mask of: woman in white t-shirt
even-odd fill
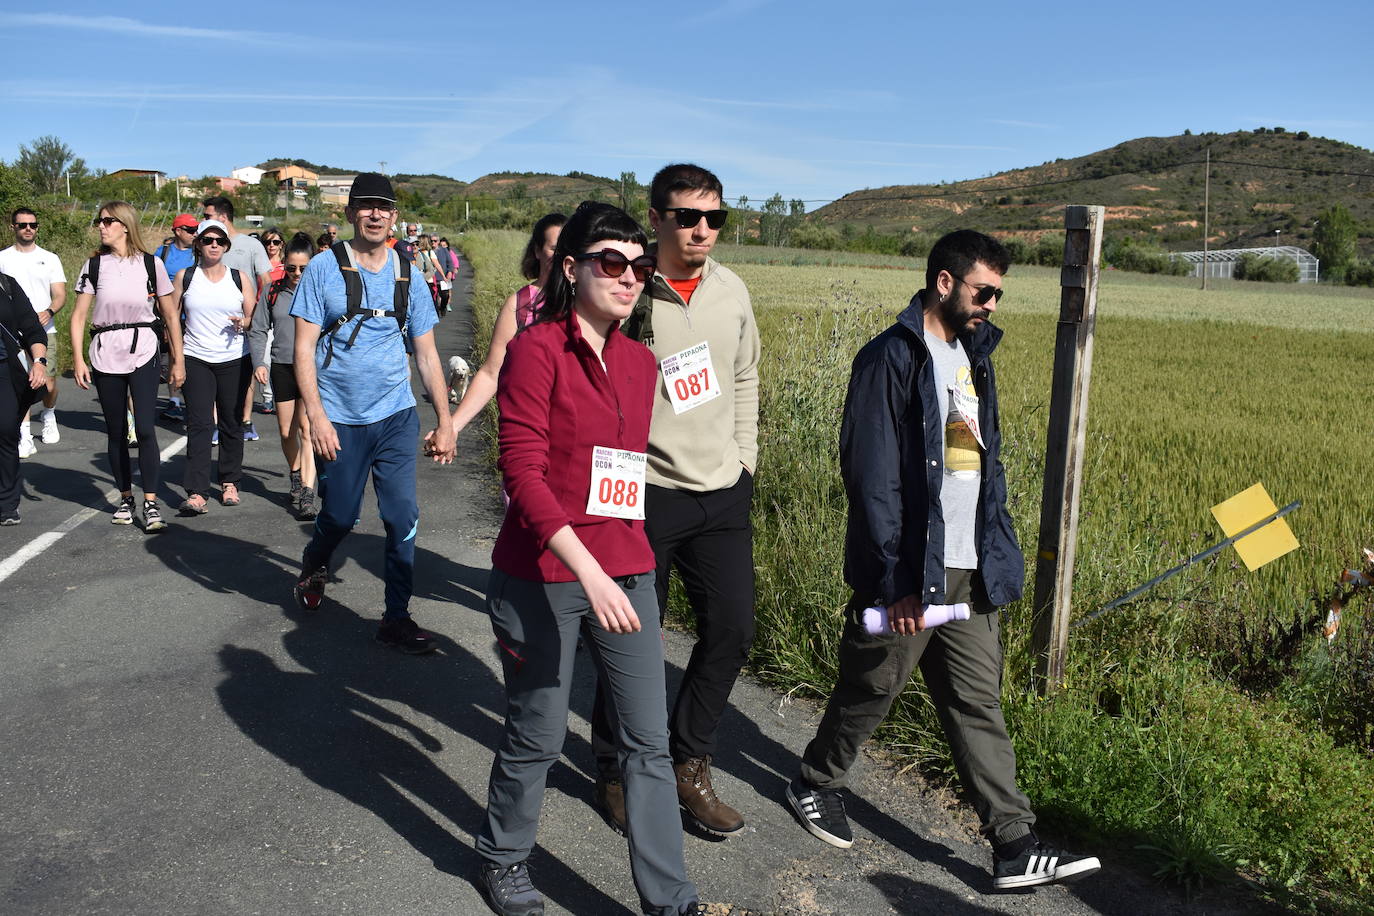
[[[172,301],[172,287],[162,261],[153,257],[142,240],[137,210],[124,201],[112,201],[102,206],[92,225],[98,229],[101,244],[97,252],[83,267],[76,287],[77,297],[70,321],[75,381],[83,390],[95,386],[105,419],[108,447],[115,482],[122,499],[112,518],[113,524],[132,525],[134,513],[126,406],[131,400],[144,498],[144,530],[150,533],[166,528],[156,503],[160,458],[155,432],[157,398],[160,381],[157,332],[152,325],[159,312],[166,323],[172,362],[168,378],[173,387],[180,385],[184,374],[179,314]],[[88,364],[83,343],[88,314],[92,325]]]
[[[186,400],[188,440],[184,486],[188,494],[180,509],[186,515],[204,514],[208,508],[212,438],[218,409],[220,499],[224,506],[238,506],[244,444],[238,414],[251,380],[252,369],[246,332],[254,307],[252,280],[224,266],[223,257],[232,244],[225,226],[217,220],[201,221],[193,247],[197,263],[179,272],[174,282],[173,299],[185,319],[184,348],[187,374],[183,389]]]

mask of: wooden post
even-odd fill
[[[1066,658],[1087,413],[1104,211],[1102,206],[1068,206],[1065,213],[1066,236],[1061,281],[1061,312],[1057,326],[1034,594],[1033,649],[1037,690],[1043,695],[1062,686]]]

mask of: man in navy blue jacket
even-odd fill
[[[787,787],[788,802],[808,832],[841,849],[853,843],[840,792],[861,746],[878,726],[918,664],[951,747],[953,761],[994,851],[994,886],[1012,888],[1080,878],[1099,870],[1098,860],[1053,849],[1037,840],[1030,803],[1017,787],[1015,757],[1000,707],[1002,660],[998,608],[1021,597],[1025,565],[1008,512],[992,354],[1003,332],[989,322],[1002,296],[1009,257],[1004,245],[985,235],[965,229],[940,238],[928,257],[926,283],[891,327],[865,345],[854,360],[841,428],[839,462],[849,501],[844,577],[852,590],[839,652],[839,675],[817,733],[803,755],[800,776]],[[926,613],[931,606],[967,604],[971,617],[927,627]]]

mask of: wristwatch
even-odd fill
[[[36,362],[40,363],[46,367],[48,364],[48,360],[45,356],[36,358]]]

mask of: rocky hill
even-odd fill
[[[1107,206],[1107,233],[1151,238],[1177,251],[1201,247],[1206,153],[1211,148],[1210,247],[1251,247],[1263,244],[1309,245],[1316,214],[1336,202],[1344,203],[1358,222],[1362,248],[1374,247],[1374,152],[1353,145],[1276,127],[1222,134],[1209,133],[1135,139],[1079,158],[1063,159],[974,180],[935,185],[894,186],[853,192],[811,214],[811,220],[827,224],[871,225],[884,232],[920,231],[938,234],[956,227],[971,227],[1002,236],[1018,236],[1031,240],[1062,227],[1062,207],[1067,204],[1099,204]]]

